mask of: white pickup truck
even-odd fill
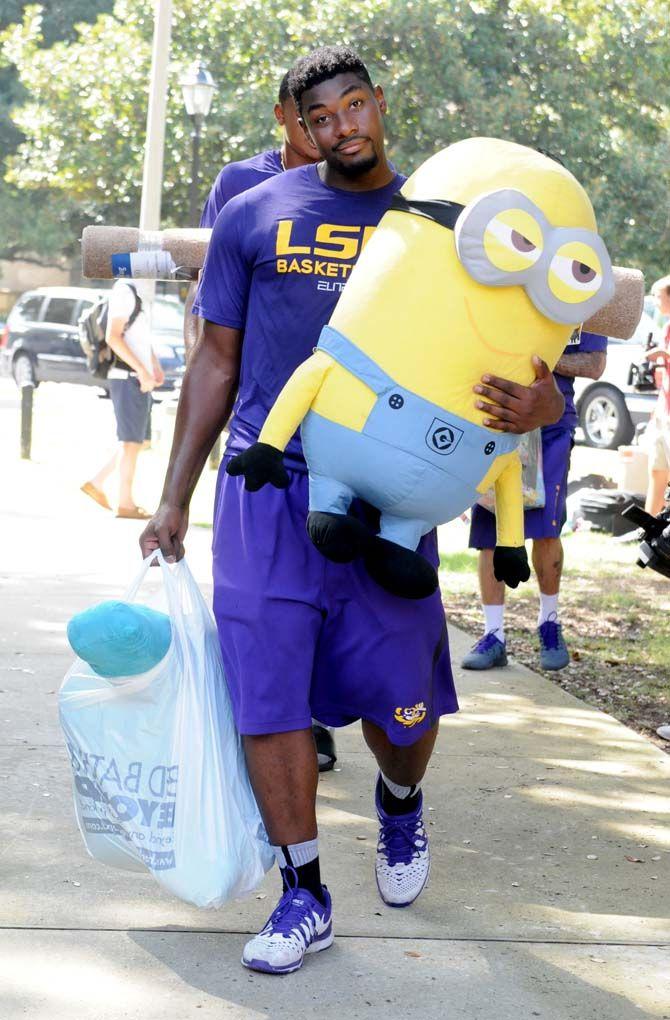
[[[647,298],[641,320],[633,337],[628,342],[610,338],[608,344],[606,369],[598,381],[579,377],[575,381],[575,402],[585,442],[589,445],[605,449],[616,449],[631,442],[638,424],[648,421],[657,399],[657,391],[638,391],[629,382],[630,367],[643,361],[649,333],[653,334],[656,341],[660,341],[660,329],[653,319],[653,306],[652,299]]]

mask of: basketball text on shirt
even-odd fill
[[[275,252],[276,256],[276,270],[278,274],[295,273],[325,278],[319,282],[319,290],[325,284],[330,290],[327,280],[332,280],[334,286],[338,280],[340,288],[350,274],[357,259],[376,228],[372,226],[320,223],[314,228],[313,237],[297,239],[294,235],[294,220],[286,219],[278,221]]]

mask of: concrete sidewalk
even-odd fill
[[[383,906],[376,893],[373,870],[376,835],[373,801],[374,768],[357,726],[339,733],[340,770],[323,777],[318,790],[323,867],[335,904],[336,943],[330,951],[308,959],[301,972],[281,980],[246,972],[238,965],[244,940],[263,924],[276,899],[277,881],[273,874],[251,899],[216,912],[198,911],[161,893],[151,879],[104,868],[86,855],[74,822],[68,766],[57,723],[55,695],[71,659],[63,628],[70,615],[97,600],[118,596],[137,569],[140,523],[116,520],[81,497],[64,465],[18,464],[7,449],[0,457],[0,591],[0,887],[0,1019],[169,1020],[189,1017],[272,1018],[462,1018],[470,1020],[628,1020],[634,1016],[670,1017],[670,919],[669,758],[647,741],[520,666],[492,673],[456,675],[463,711],[444,722],[425,788],[434,861],[430,887],[411,909],[396,912]],[[209,592],[209,531],[193,527],[188,537],[188,562]],[[456,663],[469,641],[453,627],[449,634]]]

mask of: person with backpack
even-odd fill
[[[118,497],[115,515],[120,518],[149,519],[152,515],[135,502],[132,492],[139,452],[149,435],[151,403],[151,390],[163,384],[164,374],[152,345],[149,324],[139,296],[134,286],[124,280],[117,280],[110,293],[107,309],[102,301],[90,311],[86,322],[81,323],[82,341],[91,371],[99,378],[106,378],[115,415],[118,447],[97,473],[81,486],[81,491],[105,509],[113,509],[104,490],[105,483],[114,472],[118,471]]]

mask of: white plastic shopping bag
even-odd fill
[[[522,477],[523,503],[524,509],[544,508],[546,496],[544,480],[541,429],[537,428],[528,433],[522,435],[517,449],[522,465]],[[476,501],[484,508],[495,514],[495,498],[494,489],[490,488]]]
[[[153,558],[159,559],[163,583],[162,600],[170,617],[173,638],[167,654],[155,667],[141,675],[107,679],[95,673],[82,659],[76,659],[65,678],[59,694],[59,713],[73,769],[75,813],[84,842],[92,857],[115,867],[150,872],[162,886],[179,897],[200,907],[215,907],[255,889],[274,860],[252,791],[226,688],[215,623],[185,560],[169,566],[158,551],[147,558],[123,600],[133,602]]]

